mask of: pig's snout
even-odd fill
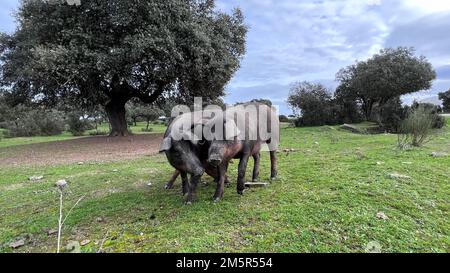
[[[212,166],[216,167],[221,163],[221,159],[219,158],[211,158],[209,159],[208,160],[208,164],[212,165]]]

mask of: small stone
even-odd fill
[[[38,181],[43,179],[43,176],[32,176],[27,179],[30,181]]]
[[[80,165],[84,165],[84,162],[81,162],[81,161],[76,164]]]
[[[315,145],[319,145],[319,142],[314,142]]]
[[[67,181],[65,180],[59,180],[56,182],[56,186],[61,190],[63,190],[67,185]]]
[[[440,152],[434,152],[430,155],[432,155],[432,157],[436,158],[443,157],[447,157],[448,155],[448,154]]]
[[[389,174],[390,178],[395,179],[411,179],[411,177],[409,176],[396,173],[393,173]]]
[[[371,241],[366,245],[365,250],[366,253],[375,253],[373,254],[381,253],[381,249],[382,249],[381,245],[377,242],[375,241]]]
[[[153,183],[149,182],[147,184],[148,187],[151,187],[153,185],[151,184]]]
[[[378,219],[387,220],[389,219],[388,216],[386,216],[384,212],[378,212],[376,215],[376,216]]]
[[[295,152],[296,150],[292,148],[291,147],[290,152]]]
[[[47,235],[50,235],[48,236],[56,234],[58,231],[57,229],[51,229],[47,231]]]
[[[284,149],[283,151],[287,153],[291,150],[289,149]]]
[[[24,239],[20,239],[20,240],[14,242],[9,245],[11,248],[16,249],[25,245],[25,241]]]
[[[375,163],[378,165],[383,165],[385,163],[383,162],[379,162],[381,161]]]
[[[111,171],[115,172],[119,172],[118,171],[117,169],[115,169]]]
[[[98,217],[97,216],[96,221],[100,223],[103,222],[104,222],[104,218],[100,217]]]
[[[81,241],[80,245],[83,246],[84,246],[88,245],[91,241],[87,239],[86,239],[82,241]]]
[[[245,187],[265,187],[269,185],[269,183],[257,182],[247,182],[246,184],[245,182]]]

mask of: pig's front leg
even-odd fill
[[[237,189],[237,193],[241,195],[243,194],[245,187],[245,175],[247,167],[249,156],[248,154],[244,154],[241,158],[239,163],[238,170]]]
[[[165,189],[172,189],[174,184],[174,183],[180,174],[180,171],[176,170],[175,171],[172,176],[168,183],[165,185]]]
[[[217,167],[218,171],[218,176],[216,188],[216,191],[213,198],[214,202],[218,202],[223,196],[224,192],[224,188],[226,177],[227,164],[225,163],[226,164],[221,164]]]

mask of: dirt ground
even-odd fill
[[[0,149],[0,167],[5,166],[35,166],[52,165],[94,161],[99,162],[133,159],[144,156],[158,153],[163,134],[143,134],[141,135],[134,135],[126,137],[89,137],[70,140],[15,146]]]

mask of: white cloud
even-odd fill
[[[450,11],[450,1],[446,0],[403,0],[404,4],[408,7],[420,13],[428,14],[440,12]]]

